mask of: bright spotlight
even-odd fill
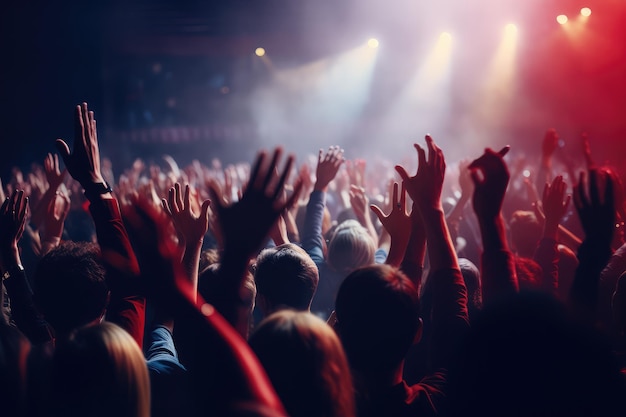
[[[517,31],[518,30],[516,25],[512,23],[510,23],[506,25],[505,30],[507,34],[511,35],[516,33]]]
[[[591,14],[591,9],[587,7],[583,7],[580,12],[583,17],[589,17]]]
[[[377,48],[379,46],[379,42],[378,40],[374,38],[370,38],[367,43],[368,46],[373,49]]]
[[[265,55],[266,53],[265,49],[261,47],[257,48],[256,47],[255,54],[259,57],[261,57]]]
[[[563,25],[563,24],[567,23],[568,19],[569,18],[565,15],[558,15],[556,19],[559,24]]]
[[[442,32],[440,36],[440,40],[443,42],[450,42],[452,39],[452,35],[448,32]]]

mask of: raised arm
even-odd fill
[[[18,245],[24,230],[28,206],[28,199],[22,190],[16,190],[4,202],[0,208],[0,272],[2,276],[3,282],[11,301],[11,308],[12,318],[20,329],[33,344],[41,344],[53,340],[52,330],[44,320],[33,302],[33,293],[28,281],[20,258]]]
[[[343,150],[336,146],[331,146],[326,154],[321,148],[318,155],[318,162],[316,170],[316,181],[308,202],[304,224],[304,228],[301,241],[303,249],[306,251],[316,264],[320,264],[324,262],[322,226],[325,203],[325,199],[329,184],[335,177],[341,165],[344,161],[343,154]]]
[[[606,265],[612,253],[611,246],[612,239],[615,228],[615,217],[613,183],[610,176],[603,176],[604,188],[599,182],[598,170],[592,169],[589,172],[589,181],[586,185],[584,172],[580,174],[579,181],[574,188],[574,201],[578,215],[585,233],[585,238],[578,250],[579,263],[570,292],[571,303],[579,318],[591,323],[595,322],[598,308],[598,285],[601,272]],[[600,191],[603,187],[602,197]]]
[[[432,294],[432,360],[435,367],[445,367],[449,365],[451,353],[468,327],[467,290],[459,266],[454,247],[447,226],[441,201],[441,195],[446,167],[443,152],[436,145],[430,136],[425,136],[428,150],[428,160],[425,149],[415,144],[418,155],[418,169],[415,176],[410,177],[402,166],[397,166],[396,169],[402,178],[408,193],[414,202],[414,210],[418,209],[424,221],[431,271],[430,282]]]
[[[405,254],[411,233],[411,220],[406,211],[406,191],[403,184],[400,194],[398,192],[398,184],[393,182],[393,190],[391,198],[391,209],[389,214],[385,215],[381,209],[377,205],[372,205],[371,209],[379,219],[385,230],[391,237],[389,252],[385,263],[395,267],[400,267]]]
[[[565,197],[566,186],[561,175],[554,178],[551,184],[545,184],[542,200],[542,204],[545,216],[543,235],[533,257],[542,268],[542,278],[541,282],[542,288],[556,297],[558,294],[559,279],[558,268],[559,254],[557,242],[557,234],[560,222],[567,210],[571,196]]]
[[[219,199],[211,188],[212,205],[215,207],[224,241],[224,249],[217,278],[219,283],[209,301],[233,326],[237,326],[238,308],[241,303],[240,291],[250,259],[256,255],[279,217],[298,197],[300,186],[298,182],[294,188],[294,192],[288,201],[280,203],[279,199],[295,159],[290,155],[276,182],[272,180],[273,172],[278,165],[283,151],[279,148],[274,151],[271,158],[264,152],[259,153],[252,170],[248,185],[239,201],[229,206]]]
[[[482,156],[472,162],[469,167],[475,187],[472,203],[477,217],[482,237],[483,249],[481,264],[483,299],[487,302],[509,294],[517,292],[519,288],[514,263],[514,258],[508,246],[505,231],[505,225],[501,210],[509,179],[509,173],[503,158],[510,149],[508,146],[497,152],[487,148]]]
[[[145,317],[145,298],[139,276],[139,268],[121,217],[119,206],[111,193],[111,187],[105,182],[100,169],[100,157],[95,118],[93,111],[89,111],[86,102],[75,108],[75,139],[72,153],[66,142],[60,139],[55,142],[71,176],[80,183],[90,204],[89,208],[96,227],[98,243],[103,254],[112,253],[116,256],[104,256],[107,275],[107,282],[111,293],[106,319],[119,325],[131,334],[137,343],[142,347]],[[112,264],[107,259],[116,259]]]
[[[191,404],[185,404],[184,409],[193,411],[193,416],[208,415],[237,415],[245,406],[254,409],[266,409],[278,416],[285,415],[282,406],[263,369],[245,341],[214,307],[208,304],[200,297],[195,301],[195,288],[185,273],[178,259],[177,251],[168,235],[165,216],[160,216],[151,205],[142,201],[135,201],[133,205],[127,206],[124,213],[140,262],[142,272],[151,283],[150,288],[151,295],[162,309],[177,320],[175,338],[180,355],[190,378],[189,391],[185,397],[190,399]],[[226,239],[225,254],[229,249],[228,244],[234,241]],[[235,203],[237,212],[244,207]],[[226,277],[236,282],[237,277]],[[230,256],[224,260],[230,262]]]
[[[183,253],[182,264],[188,277],[191,281],[193,286],[197,288],[198,272],[198,268],[204,237],[208,230],[209,224],[209,218],[208,213],[210,201],[206,199],[202,204],[199,215],[196,215],[191,208],[190,195],[190,187],[188,183],[185,187],[184,196],[182,196],[180,183],[176,183],[174,187],[169,189],[168,199],[162,198],[162,204],[163,208],[170,218],[171,217],[179,239],[179,243],[183,248]]]

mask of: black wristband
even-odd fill
[[[97,183],[89,182],[84,187],[84,193],[86,197],[90,200],[98,197],[104,194],[110,193],[113,191],[109,184],[105,182],[101,182]]]

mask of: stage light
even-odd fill
[[[266,53],[265,49],[261,47],[257,48],[256,47],[255,54],[259,57],[261,57],[265,55]]]
[[[440,36],[440,41],[445,42],[451,42],[452,38],[452,35],[448,32],[443,32]]]
[[[587,17],[589,17],[591,14],[591,9],[587,7],[583,7],[580,12],[582,16]]]
[[[565,15],[558,15],[556,19],[559,24],[563,25],[563,24],[567,23],[568,19],[569,18]]]
[[[506,34],[511,35],[517,33],[517,27],[515,24],[511,23],[508,23],[505,28]]]
[[[378,40],[374,38],[370,38],[367,43],[368,46],[373,49],[377,48],[379,46],[379,42]]]

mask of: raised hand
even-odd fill
[[[346,165],[347,169],[347,173],[349,177],[351,185],[356,185],[360,187],[364,187],[365,182],[365,178],[366,162],[364,159],[356,159],[352,161],[347,161]]]
[[[56,145],[71,176],[81,184],[85,188],[94,183],[104,183],[104,179],[101,173],[100,164],[100,158],[96,126],[96,121],[94,117],[94,112],[88,110],[87,102],[75,107],[75,132],[73,152],[70,152],[70,148],[65,141],[57,138]]]
[[[396,170],[402,179],[407,192],[411,198],[418,206],[421,211],[431,209],[442,210],[441,195],[446,166],[443,152],[436,145],[431,137],[428,135],[425,137],[428,150],[428,161],[426,158],[426,152],[420,145],[414,144],[418,154],[418,169],[416,175],[411,177],[402,166],[397,165]]]
[[[412,230],[412,221],[410,217],[406,212],[406,191],[403,184],[400,194],[398,192],[398,183],[393,182],[393,194],[391,200],[391,209],[388,215],[385,215],[381,209],[375,205],[371,205],[370,208],[376,215],[387,232],[391,237],[391,242],[392,248],[389,253],[387,263],[394,266],[398,267],[402,261]]]
[[[280,201],[287,178],[291,171],[294,161],[294,156],[289,156],[277,180],[273,181],[274,171],[278,165],[282,155],[282,149],[277,148],[268,162],[268,155],[264,152],[260,152],[253,166],[248,185],[239,201],[229,206],[219,199],[217,190],[211,187],[210,191],[213,207],[217,215],[224,244],[224,250],[234,254],[236,251],[238,257],[248,257],[256,254],[273,225],[284,210],[292,205],[298,197],[301,185],[299,181],[294,187],[294,194],[285,202]]]
[[[64,224],[70,209],[71,205],[70,199],[65,192],[57,192],[48,204],[42,226],[43,232],[41,237],[43,242],[52,242],[61,238],[63,232]],[[59,200],[61,204],[56,204]]]
[[[26,221],[26,217],[28,206],[28,197],[25,197],[23,190],[14,190],[9,198],[8,196],[0,208],[0,262],[2,262],[2,269],[6,270],[7,266],[15,261],[19,264],[19,256],[18,243],[22,236]]]
[[[502,205],[510,177],[509,172],[503,158],[511,148],[507,146],[496,152],[487,148],[482,156],[472,162],[469,166],[470,171],[475,187],[472,203],[475,211],[480,220],[484,219],[489,221],[500,215],[501,211]]]
[[[592,157],[589,139],[587,134],[583,133],[581,136],[581,140],[583,155],[584,156],[587,167],[587,169],[592,169],[595,165]]]
[[[542,143],[542,157],[548,160],[551,158],[558,146],[558,141],[559,137],[555,129],[548,129],[545,134]]]
[[[63,182],[66,174],[66,170],[60,171],[58,155],[54,154],[48,153],[44,161],[44,170],[46,179],[48,183],[49,187],[56,191]]]
[[[325,155],[323,149],[320,149],[318,156],[318,162],[316,172],[316,181],[314,189],[320,191],[327,191],[328,185],[335,177],[341,165],[344,161],[343,154],[343,149],[341,149],[337,146],[331,146]]]
[[[562,176],[556,176],[551,184],[546,184],[543,191],[542,204],[543,211],[545,218],[544,235],[553,239],[555,239],[559,224],[566,212],[570,202],[571,196],[564,197],[567,187]]]
[[[366,194],[364,188],[353,184],[351,185],[349,194],[351,205],[357,219],[362,226],[366,228],[376,245],[378,244],[378,237],[371,219],[370,212],[368,209],[369,205],[369,199]]]
[[[204,237],[208,230],[209,226],[209,210],[210,200],[203,201],[199,215],[196,215],[191,208],[190,193],[190,187],[187,183],[185,187],[184,196],[182,196],[180,183],[176,183],[173,187],[169,189],[168,199],[163,198],[161,201],[165,211],[172,219],[181,244],[202,242]]]
[[[586,184],[584,171],[580,173],[579,181],[574,188],[574,203],[583,228],[585,233],[585,241],[590,241],[597,245],[605,245],[610,246],[615,228],[615,214],[613,181],[611,177],[607,175],[603,176],[604,185],[603,196],[601,197],[598,171],[594,169],[589,171],[589,179],[588,184]],[[589,190],[588,197],[586,191],[587,187]]]

